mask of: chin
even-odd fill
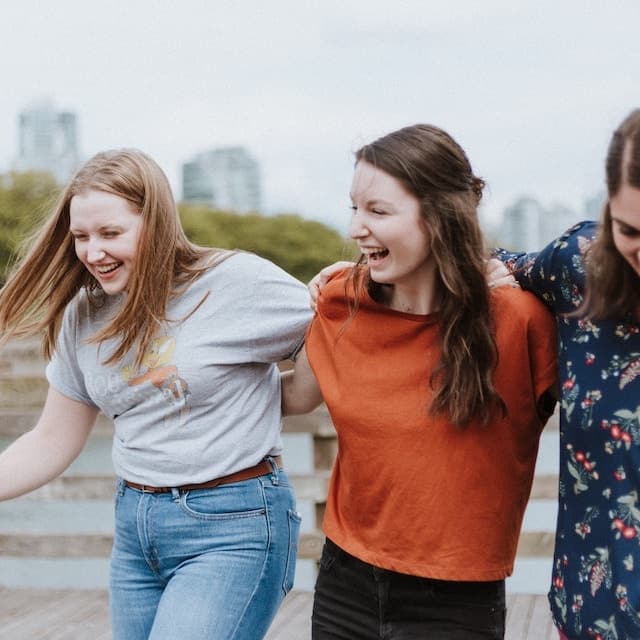
[[[118,295],[126,290],[125,286],[113,285],[105,285],[107,286],[102,285],[103,292],[107,295]]]

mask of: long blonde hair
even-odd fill
[[[170,298],[188,285],[216,259],[225,256],[223,251],[196,246],[188,240],[182,228],[170,186],[165,174],[155,161],[141,151],[133,149],[119,149],[98,153],[80,168],[63,191],[51,214],[40,229],[36,231],[21,253],[21,258],[0,291],[0,341],[4,342],[10,338],[42,335],[43,356],[48,359],[52,356],[65,308],[83,287],[95,305],[103,293],[98,283],[76,256],[74,241],[70,233],[70,202],[74,196],[92,190],[102,191],[124,198],[141,214],[142,222],[133,271],[128,282],[127,294],[121,308],[113,320],[92,337],[92,343],[114,338],[121,342],[105,364],[111,364],[122,358],[133,346],[137,344],[137,366],[163,321],[167,321],[167,308]]]

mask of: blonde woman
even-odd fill
[[[299,525],[294,496],[281,461],[279,361],[290,356],[301,340],[310,315],[305,287],[273,264],[254,255],[194,246],[184,235],[168,181],[157,163],[137,150],[115,150],[97,154],[80,169],[62,193],[59,202],[0,293],[0,330],[2,339],[42,334],[50,389],[35,427],[0,454],[0,499],[9,499],[29,492],[59,475],[81,453],[100,410],[114,420],[113,461],[118,478],[115,506],[116,528],[111,562],[110,605],[114,640],[252,640],[262,638],[293,580]]]

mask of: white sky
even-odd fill
[[[586,198],[602,189],[604,153],[613,127],[634,107],[640,106],[640,2],[634,0],[274,0],[10,0],[0,4],[0,171],[8,170],[17,152],[17,114],[36,99],[48,95],[58,108],[78,113],[81,150],[85,157],[107,147],[136,146],[151,154],[167,172],[178,199],[181,195],[180,165],[195,153],[216,146],[244,144],[261,163],[265,209],[267,213],[294,212],[346,230],[353,151],[362,143],[408,123],[427,122],[446,128],[467,151],[475,170],[488,181],[484,213],[493,220],[518,195],[530,194],[546,205],[559,201],[578,209]]]

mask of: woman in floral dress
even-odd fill
[[[559,344],[559,379],[561,383],[559,501],[552,582],[549,596],[553,618],[563,638],[613,640],[640,639],[640,374],[640,110],[635,110],[624,120],[611,139],[606,162],[608,197],[600,224],[585,222],[576,225],[537,254],[517,254],[500,251],[496,256],[507,263],[522,286],[540,296],[556,314]]]

